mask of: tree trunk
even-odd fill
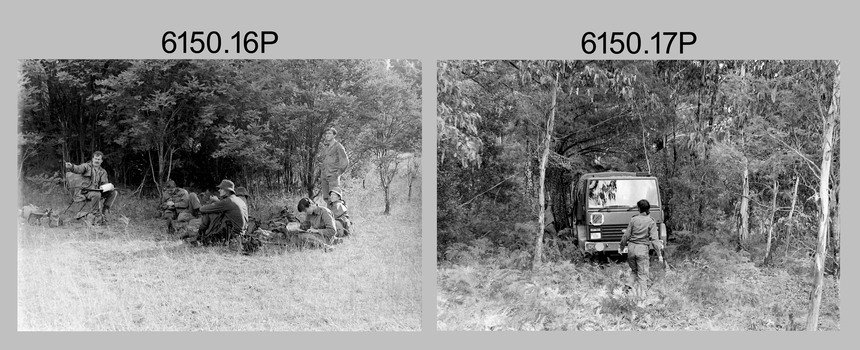
[[[175,150],[169,148],[169,158],[167,164],[167,172],[166,176],[165,181],[170,179],[171,178],[172,166],[172,160]]]
[[[407,177],[408,187],[407,199],[411,201],[413,183],[417,176],[416,176],[418,169],[419,164],[416,164],[416,160],[414,157],[409,160]]]
[[[389,187],[387,186],[383,186],[383,190],[385,199],[385,205],[383,214],[385,215],[389,215],[390,213],[390,206],[389,191]]]
[[[819,191],[820,205],[820,212],[817,248],[815,255],[815,281],[814,288],[810,294],[810,304],[806,330],[817,331],[821,300],[823,292],[824,274],[824,266],[827,249],[827,243],[830,215],[830,195],[829,191],[832,157],[833,135],[839,112],[839,85],[840,68],[837,60],[831,102],[826,120],[825,131],[823,138],[823,157],[822,161]]]
[[[794,225],[792,220],[796,205],[797,195],[800,178],[798,175],[794,186],[791,204],[791,208],[788,217],[788,221],[789,225],[786,232],[785,245],[786,245],[785,256],[788,257],[791,248],[790,243],[792,233]]]
[[[398,164],[396,160],[396,155],[393,156],[389,155],[387,150],[377,152],[376,157],[377,168],[379,175],[380,185],[383,189],[385,208],[383,214],[388,216],[390,213],[390,185],[397,171]],[[394,164],[394,169],[390,169],[393,162]]]
[[[739,236],[740,245],[745,247],[749,234],[749,173],[748,164],[745,159],[744,164],[741,206],[740,210],[741,222],[741,226]]]
[[[841,235],[839,213],[839,202],[838,191],[839,193],[838,175],[834,175],[834,183],[830,199],[831,207],[830,234],[831,256],[830,265],[827,269],[838,278],[841,270],[840,266],[840,243]]]
[[[153,163],[151,156],[151,151],[147,151],[151,172],[153,177],[153,181],[159,194],[159,202],[161,202],[165,200],[164,195],[160,188],[160,184],[156,176]]]
[[[559,73],[556,73],[556,81],[553,90],[550,115],[546,123],[544,146],[543,154],[540,162],[539,189],[539,194],[538,203],[539,207],[538,220],[538,226],[532,268],[536,268],[540,265],[542,257],[543,241],[543,237],[545,224],[544,222],[545,206],[546,202],[545,197],[545,182],[546,166],[550,149],[552,134],[554,126],[554,121],[558,88]]]
[[[159,143],[157,151],[158,171],[156,180],[159,184],[163,184],[165,181],[164,177],[165,173],[165,169],[166,155],[163,143]]]
[[[766,247],[764,261],[764,265],[768,265],[771,263],[772,253],[771,254],[772,246],[772,240],[775,223],[774,221],[776,210],[776,204],[778,187],[778,183],[775,178],[773,181],[773,194],[771,216],[769,221],[770,223],[768,230]]]
[[[639,118],[642,131],[642,138],[643,152],[646,162],[648,172],[650,176],[651,170],[650,162],[648,156],[648,152],[646,140],[646,135],[645,131],[644,122],[641,115],[639,115]]]

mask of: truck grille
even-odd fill
[[[620,241],[623,235],[623,231],[626,229],[627,225],[601,225],[601,239],[598,241]]]

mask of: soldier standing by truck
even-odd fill
[[[650,216],[650,204],[647,200],[643,199],[637,202],[639,213],[631,219],[620,242],[619,251],[620,254],[626,246],[627,250],[628,262],[631,269],[631,276],[629,285],[633,290],[635,296],[644,298],[644,294],[648,287],[650,262],[649,253],[649,249],[652,248],[656,251],[661,263],[663,258],[661,253],[663,246],[658,233],[657,224]]]

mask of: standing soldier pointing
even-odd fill
[[[344,148],[335,138],[337,132],[335,128],[329,127],[324,134],[324,140],[322,154],[322,161],[320,175],[320,186],[324,201],[328,204],[329,198],[329,194],[331,190],[340,187],[340,176],[345,172],[349,165],[349,161]]]

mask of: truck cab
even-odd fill
[[[576,235],[576,243],[579,249],[587,254],[617,254],[621,239],[632,217],[639,214],[636,202],[644,198],[651,204],[650,215],[658,224],[659,238],[665,243],[667,234],[664,222],[663,204],[660,197],[657,178],[645,173],[623,172],[584,173],[572,188],[574,226]]]

